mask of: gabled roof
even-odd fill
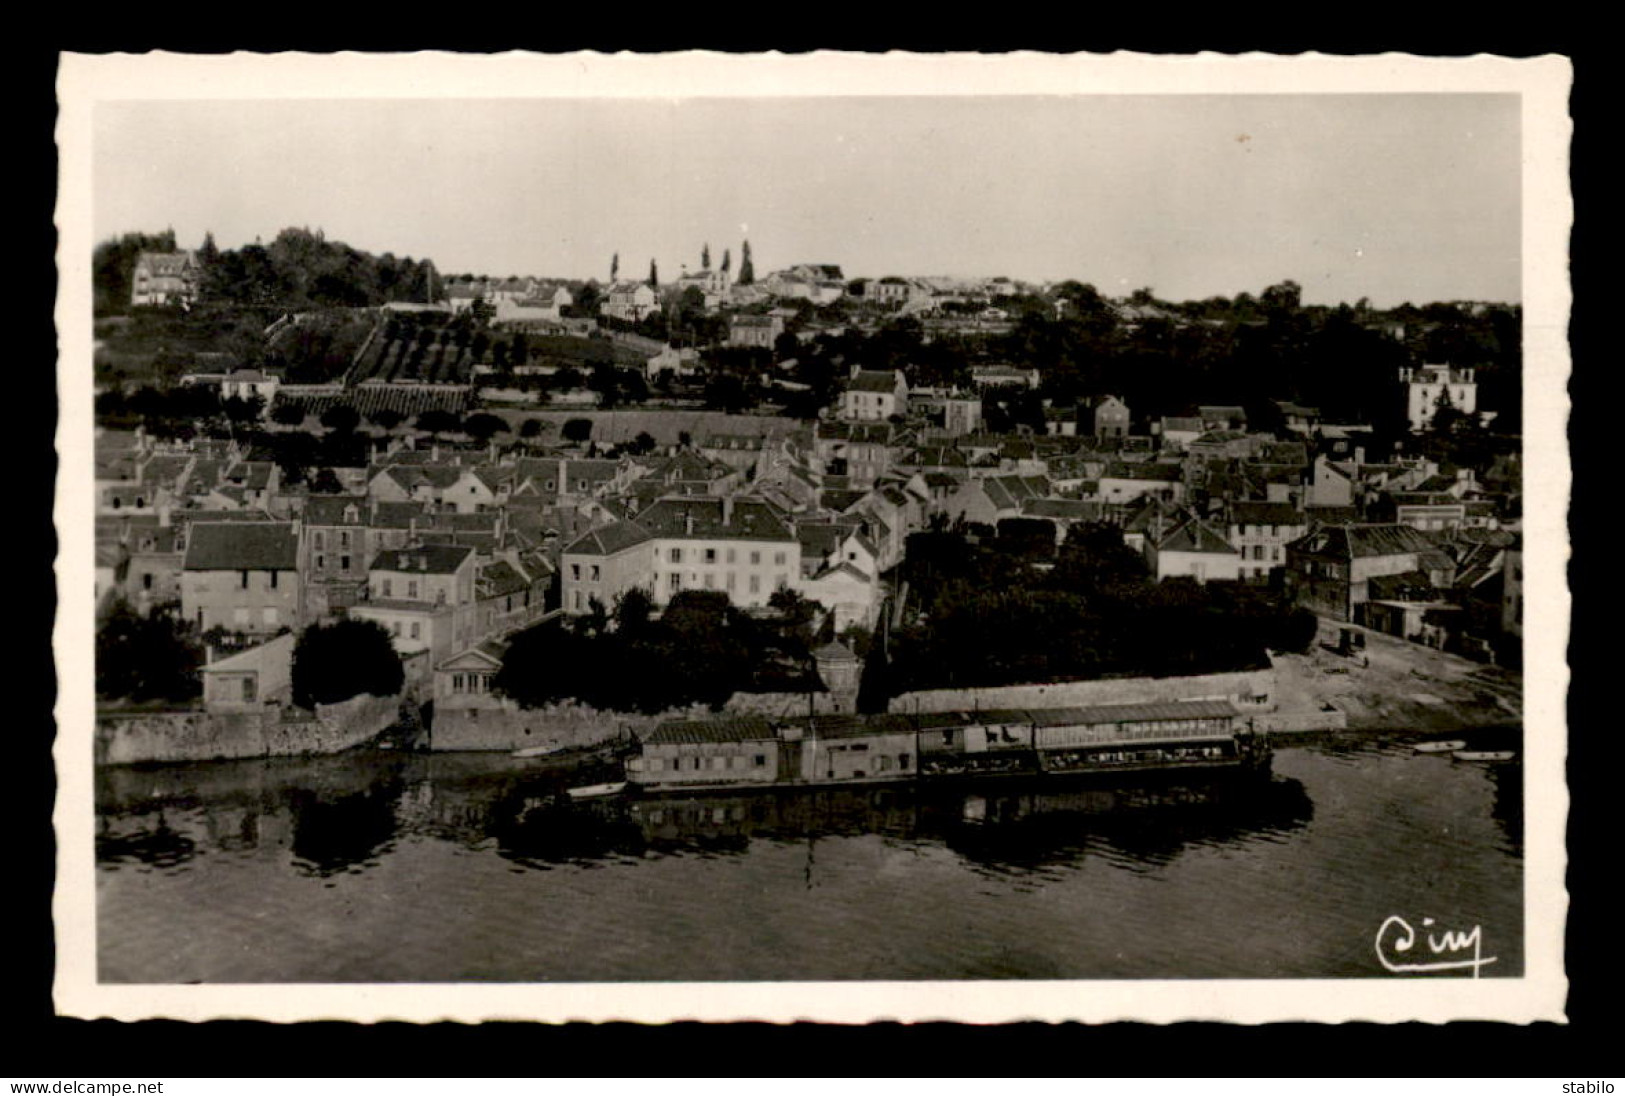
[[[366,496],[326,495],[314,494],[307,497],[302,516],[305,523],[312,526],[357,526],[365,524],[368,519],[368,500]],[[353,507],[355,511],[355,518],[347,520],[346,511]]]
[[[370,570],[390,572],[436,574],[451,574],[458,570],[473,552],[473,548],[466,545],[426,544],[419,547],[396,549],[387,549],[379,553],[372,562]]]
[[[292,522],[193,522],[189,531],[184,569],[190,571],[225,570],[296,570],[298,565],[298,542]]]
[[[1159,552],[1179,552],[1236,556],[1236,549],[1204,522],[1198,519],[1189,519],[1158,541],[1157,548]]]
[[[481,599],[499,597],[524,592],[529,586],[528,580],[517,570],[505,561],[498,560],[486,566],[479,571],[476,581],[477,597]]]
[[[861,370],[848,382],[847,391],[875,393],[893,393],[898,383],[896,375],[889,371]]]
[[[1293,546],[1301,551],[1316,555],[1328,555],[1342,559],[1365,558],[1380,556],[1429,553],[1435,551],[1431,541],[1420,531],[1399,524],[1362,524],[1348,523],[1321,528],[1294,542]]]
[[[658,536],[666,538],[735,539],[762,541],[796,541],[795,535],[782,515],[763,499],[740,497],[729,501],[712,495],[659,499],[637,516],[637,523]]]
[[[1227,508],[1227,520],[1229,524],[1242,525],[1276,525],[1293,526],[1307,524],[1307,519],[1302,512],[1287,504],[1251,501],[1231,502]]]
[[[633,520],[623,520],[589,531],[563,549],[565,555],[613,555],[653,539],[654,534]]]
[[[776,739],[775,730],[768,720],[759,716],[730,716],[704,720],[673,721],[662,724],[643,738],[644,745],[679,745],[721,743],[737,743]]]

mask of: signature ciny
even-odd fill
[[[1396,973],[1419,973],[1471,969],[1474,978],[1478,978],[1481,968],[1498,960],[1495,956],[1482,956],[1483,938],[1481,926],[1475,925],[1466,932],[1450,930],[1419,936],[1418,930],[1402,917],[1390,916],[1383,922],[1376,935],[1375,948],[1380,962],[1386,970]],[[1429,952],[1440,959],[1425,962],[1405,961],[1414,957],[1426,959]],[[1422,930],[1434,928],[1435,919],[1423,917]],[[1419,939],[1424,939],[1428,952],[1418,949]],[[1463,955],[1470,951],[1470,959]]]

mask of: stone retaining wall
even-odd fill
[[[97,764],[126,764],[142,762],[177,762],[333,753],[354,747],[374,737],[397,721],[399,698],[364,695],[333,705],[319,705],[315,713],[293,713],[295,718],[284,718],[283,708],[271,707],[241,712],[186,711],[132,714],[103,713],[98,716],[94,747]]]

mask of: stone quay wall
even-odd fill
[[[334,753],[357,746],[381,733],[397,720],[400,698],[363,695],[332,705],[319,705],[314,713],[295,712],[290,719],[278,706],[240,712],[209,712],[204,710],[131,714],[99,713],[94,746],[96,764],[129,764],[143,762],[181,762]]]

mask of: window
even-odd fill
[[[350,533],[347,531],[341,531],[340,536],[340,548],[347,549],[351,547]]]
[[[398,620],[391,623],[391,634],[395,637],[399,637],[401,634],[401,624]]]
[[[388,598],[392,596],[392,580],[385,577],[382,581],[382,587],[381,592],[383,597]]]
[[[324,533],[318,531],[313,534],[313,546],[317,552],[324,551],[325,543]]]
[[[321,555],[316,555],[316,569],[320,571],[325,569],[325,556]]]
[[[717,561],[717,550],[714,548],[707,548],[703,550],[703,562],[707,564],[715,564]]]
[[[766,755],[758,754],[754,758],[754,766],[760,768],[766,766]]]
[[[750,554],[750,561],[751,565],[759,565],[761,561],[761,555],[760,551],[752,551]]]
[[[730,593],[735,591],[736,587],[736,575],[732,572],[728,572],[725,576],[725,589]]]
[[[601,578],[601,570],[599,565],[592,565],[590,569],[590,581],[595,582],[599,582]],[[527,604],[528,602],[528,591],[527,593]]]
[[[350,571],[351,567],[351,556],[347,554],[341,556],[340,565],[341,571],[346,572]]]
[[[247,589],[249,584],[249,571],[245,570],[240,572],[240,589]]]
[[[142,576],[142,585],[144,590],[151,590],[153,586],[153,575],[150,573],[144,573]]]
[[[671,548],[669,554],[669,561],[673,563],[682,563],[682,552],[681,548]]]
[[[712,589],[715,585],[715,574],[711,572],[706,572],[703,576],[703,586],[707,589]]]
[[[418,582],[415,580],[408,580],[407,598],[414,599],[418,597]]]
[[[786,562],[786,552],[776,552],[774,562],[776,566],[783,566]]]
[[[581,581],[581,568],[579,564],[571,564],[571,577],[573,581]]]
[[[736,562],[736,551],[733,547],[726,549],[726,561],[728,564],[732,564]]]
[[[275,590],[278,586],[279,572],[274,569],[269,572],[269,587]]]
[[[243,702],[250,703],[255,702],[257,698],[257,679],[252,676],[246,676],[240,680],[242,692],[241,698]]]
[[[420,638],[420,632],[421,626],[419,622],[412,622],[410,626],[410,638],[415,640]]]
[[[760,576],[753,574],[749,576],[749,592],[757,595],[760,591]]]
[[[784,574],[777,575],[776,584],[776,588],[786,588],[788,585],[788,576]]]
[[[669,589],[674,592],[681,589],[681,575],[677,572],[671,572],[668,577],[668,581]]]

